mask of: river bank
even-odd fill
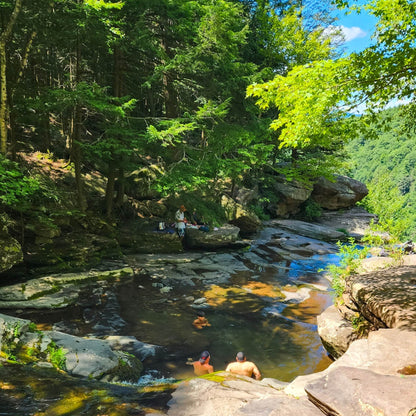
[[[297,235],[272,224],[266,225],[249,247],[235,251],[207,252],[190,252],[165,255],[127,255],[122,263],[113,263],[113,271],[92,271],[81,273],[50,275],[27,281],[23,289],[20,283],[0,289],[0,311],[7,314],[13,313],[21,319],[30,319],[41,330],[62,332],[75,337],[100,339],[141,359],[145,368],[141,379],[147,383],[147,388],[155,383],[168,383],[194,376],[186,362],[189,357],[197,358],[202,350],[209,348],[217,371],[224,367],[243,345],[247,354],[256,360],[265,377],[273,377],[288,381],[300,374],[310,373],[325,368],[330,364],[317,333],[314,317],[332,302],[328,282],[317,272],[328,262],[334,261],[337,248],[335,244]],[[212,326],[200,332],[191,326],[197,310],[203,308]],[[76,366],[68,368],[76,376]],[[142,346],[141,353],[137,347],[139,340]],[[153,398],[153,405],[159,400]]]
[[[141,359],[145,369],[140,379],[131,386],[137,393],[138,406],[132,406],[108,392],[114,402],[112,409],[118,409],[119,415],[155,413],[186,415],[189,409],[183,408],[177,395],[185,396],[189,407],[193,402],[192,391],[201,389],[200,382],[209,387],[211,399],[215,402],[221,393],[215,393],[219,380],[235,389],[235,406],[240,409],[242,394],[247,394],[240,384],[223,376],[216,380],[193,379],[191,369],[185,362],[190,358],[197,358],[201,350],[209,349],[212,355],[215,370],[222,370],[239,349],[244,349],[247,355],[257,363],[263,374],[261,395],[256,387],[251,387],[249,397],[257,401],[279,391],[278,403],[300,404],[306,413],[312,404],[306,398],[306,385],[319,377],[327,376],[327,372],[333,365],[322,345],[315,320],[333,301],[328,282],[319,271],[329,263],[337,261],[337,246],[333,243],[295,234],[291,228],[297,225],[306,233],[323,231],[322,226],[274,221],[266,224],[249,247],[235,251],[209,252],[189,252],[166,255],[127,255],[122,263],[114,263],[122,272],[102,272],[108,278],[99,278],[100,271],[91,271],[82,278],[82,274],[48,276],[46,280],[55,291],[45,290],[45,280],[35,280],[23,288],[18,283],[14,290],[9,286],[0,297],[0,311],[16,312],[22,318],[29,318],[42,330],[63,332],[82,339],[96,339],[107,342],[110,348],[124,351]],[[74,390],[66,399],[66,403],[77,402],[86,415],[96,416],[101,399],[93,399],[90,392],[82,401]],[[201,331],[195,330],[191,324],[198,309],[203,309],[212,326]],[[177,381],[192,377],[192,383],[182,383],[170,402],[172,388],[176,389]],[[19,304],[8,304],[12,292],[20,296]],[[57,293],[65,293],[66,303],[56,304]],[[155,389],[161,392],[143,396],[143,389]],[[59,395],[49,399],[58,405],[64,398]],[[69,376],[76,376],[75,367],[70,367]],[[292,395],[304,399],[294,401]],[[20,414],[17,406],[15,412],[6,414]],[[328,227],[323,234],[331,235]],[[32,398],[38,394],[34,388]],[[71,354],[79,354],[75,348]]]

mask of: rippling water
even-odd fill
[[[310,373],[323,369],[331,363],[320,341],[316,326],[316,316],[332,303],[332,295],[328,288],[328,281],[317,271],[336,258],[331,255],[289,263],[285,262],[285,272],[267,267],[234,273],[228,283],[202,283],[189,287],[181,285],[179,290],[162,295],[158,289],[151,286],[152,277],[142,276],[130,284],[120,288],[119,297],[122,306],[121,315],[128,324],[128,333],[145,342],[165,346],[165,356],[146,364],[159,370],[159,374],[180,379],[192,376],[192,368],[186,365],[187,358],[197,359],[201,351],[209,349],[214,370],[224,370],[228,362],[233,361],[237,351],[243,350],[248,358],[256,363],[265,377],[271,377],[288,382],[298,375]],[[197,314],[183,298],[190,295],[196,298],[206,298],[209,307],[204,311],[211,325],[198,331],[191,325]]]
[[[240,350],[244,351],[248,359],[256,363],[264,377],[269,377],[291,382],[296,376],[323,370],[331,363],[320,341],[316,325],[316,317],[334,301],[329,285],[321,270],[329,263],[337,263],[336,247],[321,255],[301,256],[288,252],[288,258],[284,258],[275,239],[258,240],[250,249],[231,253],[187,253],[174,256],[138,256],[129,258],[141,272],[127,283],[117,287],[113,293],[106,293],[114,306],[106,311],[78,308],[71,310],[25,314],[25,318],[31,319],[41,328],[49,328],[58,322],[76,335],[131,335],[141,341],[162,347],[162,353],[144,360],[145,372],[136,384],[118,388],[126,389],[123,393],[115,387],[89,385],[83,381],[79,385],[71,379],[50,375],[32,375],[24,370],[10,371],[7,366],[0,368],[0,378],[4,380],[0,402],[0,415],[31,415],[42,416],[66,414],[93,416],[103,415],[143,415],[148,407],[164,411],[172,383],[193,376],[192,367],[186,364],[189,359],[196,360],[202,350],[209,350],[215,371],[224,369]],[[211,326],[198,330],[192,326],[198,307],[203,307]],[[28,382],[37,378],[41,383]],[[67,413],[62,413],[66,406],[70,408]],[[19,397],[26,397],[25,401],[19,401]],[[76,407],[71,411],[70,403]],[[105,326],[111,321],[113,326]]]

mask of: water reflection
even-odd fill
[[[249,272],[245,271],[234,273],[227,283],[203,283],[182,289],[182,293],[174,291],[162,296],[158,291],[137,290],[138,282],[134,282],[128,287],[122,288],[118,294],[122,308],[121,313],[123,318],[129,325],[128,332],[142,341],[164,346],[166,353],[164,357],[145,364],[159,370],[159,374],[180,379],[193,376],[192,368],[186,365],[187,358],[197,359],[201,350],[209,350],[215,370],[225,369],[228,362],[233,361],[237,351],[244,350],[249,360],[256,362],[264,377],[272,377],[284,381],[290,381],[298,375],[310,373],[323,369],[331,362],[322,346],[316,327],[316,317],[332,303],[332,296],[328,288],[328,282],[319,271],[338,258],[332,255],[320,256],[306,259],[282,263],[252,268]],[[204,312],[212,326],[197,331],[191,326],[196,313],[183,298],[190,295],[194,298],[205,298],[208,307]],[[140,286],[151,289],[151,277],[140,276]]]
[[[234,358],[237,351],[244,351],[248,359],[256,363],[263,376],[291,382],[296,376],[323,370],[331,363],[321,343],[316,326],[316,317],[333,302],[328,282],[320,271],[330,263],[339,263],[337,254],[315,255],[310,257],[286,260],[269,246],[262,244],[248,252],[226,253],[205,253],[194,257],[190,254],[163,257],[151,256],[137,258],[137,265],[144,271],[127,283],[114,288],[112,293],[107,293],[107,309],[81,307],[53,312],[25,312],[23,317],[33,320],[42,330],[58,324],[78,336],[124,335],[136,337],[140,341],[161,346],[163,353],[144,359],[145,373],[133,387],[123,386],[123,393],[115,387],[97,386],[92,382],[75,383],[57,376],[36,375],[46,388],[39,388],[29,382],[27,373],[9,372],[7,367],[0,368],[0,379],[12,381],[16,387],[12,394],[5,394],[4,406],[0,403],[0,415],[57,415],[66,406],[76,406],[68,414],[98,415],[107,413],[112,415],[145,414],[146,405],[162,411],[168,399],[171,382],[193,376],[192,367],[186,364],[188,359],[198,359],[201,351],[208,350],[215,370],[223,370]],[[203,308],[211,326],[198,330],[191,326],[199,307]],[[194,299],[201,299],[201,303],[195,303]],[[7,390],[5,384],[2,395]]]

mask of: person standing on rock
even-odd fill
[[[213,366],[209,364],[210,358],[210,353],[207,351],[203,351],[200,356],[199,360],[192,363],[194,370],[195,375],[200,376],[205,374],[209,374],[214,372],[214,370]]]
[[[178,235],[182,241],[185,235],[186,221],[185,215],[186,207],[182,204],[179,209],[176,211],[175,215],[176,227]]]
[[[236,356],[236,361],[232,363],[228,364],[228,365],[225,371],[235,374],[241,375],[249,377],[253,377],[254,376],[256,380],[261,380],[261,374],[257,367],[253,362],[247,361],[244,352],[238,352]]]

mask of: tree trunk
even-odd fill
[[[116,184],[116,188],[115,188],[117,192],[116,195],[115,203],[116,207],[120,207],[123,203],[125,191],[125,190],[124,169],[120,167],[118,170],[118,175]]]
[[[115,183],[115,173],[114,164],[110,163],[108,167],[109,170],[107,176],[107,181],[105,199],[105,204],[106,214],[107,218],[111,218],[112,214],[113,206],[114,195]]]
[[[116,165],[120,165],[124,162],[122,157],[112,161],[112,165],[110,168],[113,182],[113,186],[111,190],[111,195],[107,195],[106,191],[106,198],[112,198],[112,205],[115,203],[116,206],[121,206],[122,202],[124,198],[124,172],[122,167],[118,167],[118,173],[117,178],[115,171]],[[114,60],[114,96],[118,97],[122,97],[123,93],[123,81],[124,71],[123,58],[123,54],[119,47],[115,47]],[[113,200],[115,189],[117,192],[115,201]],[[110,177],[108,179],[110,182]]]
[[[0,46],[0,153],[5,155],[7,151],[7,100],[7,89],[6,85],[7,81],[6,76],[6,53],[5,42],[0,41]]]
[[[0,37],[0,153],[5,155],[7,151],[7,120],[8,116],[7,97],[7,82],[6,71],[7,67],[6,44],[12,32],[13,27],[21,9],[23,0],[16,0],[14,9],[6,26]]]
[[[87,204],[81,170],[82,162],[80,142],[81,144],[81,109],[79,105],[75,109],[74,119],[73,123],[74,123],[73,133],[71,147],[71,159],[74,164],[75,176],[77,193],[78,199],[78,203],[79,209],[83,212],[85,212],[87,208]]]

